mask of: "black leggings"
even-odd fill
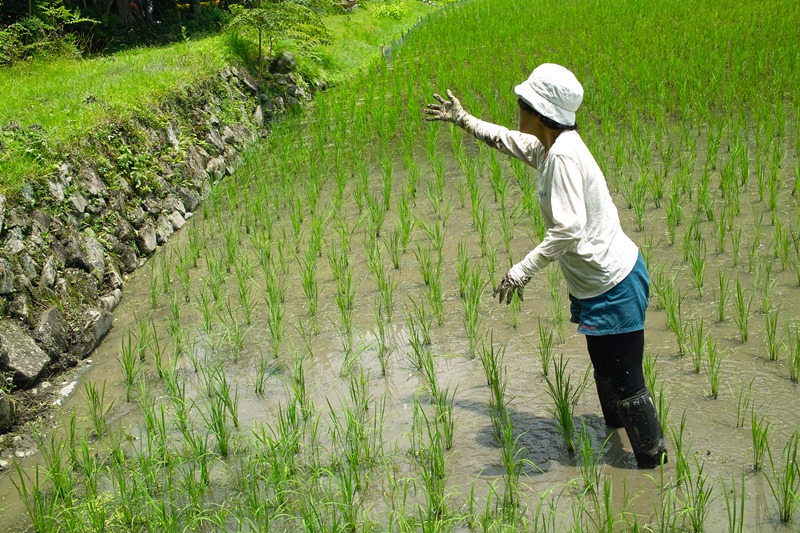
[[[611,381],[620,399],[630,398],[646,390],[643,372],[644,330],[640,330],[632,332],[620,334],[596,336],[586,335],[588,351],[596,374]]]

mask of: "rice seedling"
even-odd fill
[[[706,259],[705,244],[700,242],[695,246],[690,247],[689,258],[693,281],[698,294],[698,298],[702,299],[705,276],[705,267]]]
[[[310,396],[306,379],[305,362],[306,355],[298,352],[293,352],[292,359],[291,392],[301,411],[303,420],[309,420],[313,411],[313,403]]]
[[[487,208],[485,206],[481,206],[478,217],[474,222],[478,231],[479,237],[479,243],[482,257],[486,257],[487,253],[489,241],[489,217]]]
[[[744,504],[746,499],[745,484],[745,476],[742,475],[739,487],[736,486],[735,480],[732,479],[730,489],[725,483],[724,478],[722,481],[725,504],[728,522],[727,529],[728,533],[743,533],[744,529]]]
[[[396,270],[400,270],[400,261],[403,251],[401,230],[398,227],[393,228],[385,242],[385,246],[389,253],[393,268]]]
[[[155,263],[154,260],[151,264],[151,268],[149,280],[149,287],[150,305],[151,309],[155,310],[158,305],[159,297],[158,299],[159,291],[158,278],[155,269]]]
[[[264,392],[267,380],[275,373],[275,367],[270,364],[264,355],[263,351],[259,350],[259,355],[256,367],[255,384],[255,394],[262,395]]]
[[[126,336],[123,336],[121,350],[121,356],[117,358],[122,368],[123,374],[123,383],[126,395],[126,401],[130,403],[134,384],[135,384],[141,370],[139,357],[132,340],[133,336],[129,330]]]
[[[683,296],[679,288],[674,283],[674,279],[664,285],[665,291],[662,296],[667,317],[668,328],[672,331],[676,338],[678,350],[678,354],[681,358],[689,351],[688,347],[690,339],[689,325],[683,318],[682,308]]]
[[[675,243],[676,228],[681,222],[683,210],[681,203],[681,196],[679,188],[675,188],[667,197],[666,211],[666,215],[668,242],[671,246]]]
[[[644,185],[644,181],[641,180],[636,183],[631,192],[632,206],[634,210],[637,231],[644,231],[645,210],[647,206],[646,203],[646,189]]]
[[[684,508],[693,532],[701,532],[705,530],[705,523],[710,512],[709,505],[714,486],[713,481],[709,481],[708,475],[704,473],[705,464],[700,462],[696,457],[695,460],[696,472],[688,471],[688,476],[686,484],[686,502]]]
[[[300,265],[300,276],[302,289],[307,301],[309,313],[311,317],[317,317],[318,308],[319,290],[316,273],[318,269],[315,255],[313,258],[309,258],[305,260],[299,259]]]
[[[736,315],[733,317],[740,334],[741,342],[747,342],[749,334],[749,328],[750,306],[752,302],[752,293],[746,301],[743,288],[739,278],[737,275],[736,284]]]
[[[398,286],[398,280],[392,276],[385,270],[380,270],[376,280],[378,287],[378,291],[380,299],[380,304],[385,314],[386,321],[391,323],[393,314],[394,304],[394,296]]]
[[[733,267],[737,267],[739,259],[740,254],[741,242],[741,228],[737,228],[736,231],[732,231],[730,234],[731,242],[732,249],[731,250],[732,259],[733,263]]]
[[[16,479],[11,479],[20,496],[32,526],[39,531],[48,531],[53,530],[57,527],[59,502],[56,498],[50,497],[45,489],[45,476],[41,476],[39,464],[34,466],[34,471],[32,475],[25,472],[18,462],[14,462],[14,467],[17,475]]]
[[[493,331],[490,330],[487,337],[482,341],[480,359],[490,391],[489,410],[493,428],[493,434],[497,443],[502,444],[504,428],[508,421],[507,400],[505,396],[508,380],[503,361],[505,355],[506,345],[495,346],[493,338]]]
[[[472,223],[477,229],[479,217],[481,216],[480,211],[481,203],[485,195],[480,194],[478,182],[475,176],[467,175],[469,189]]]
[[[719,291],[717,301],[717,318],[718,322],[724,322],[728,298],[729,298],[728,292],[730,279],[730,273],[722,270],[718,271]]]
[[[563,300],[563,294],[561,290],[561,282],[563,278],[560,269],[548,269],[547,274],[548,284],[552,306],[551,314],[552,318],[552,322],[556,327],[559,339],[564,340],[564,316],[563,311],[564,307]]]
[[[719,394],[720,374],[720,370],[723,354],[717,350],[716,342],[713,341],[710,336],[707,339],[707,350],[706,371],[708,375],[710,383],[710,397],[713,399],[717,399]]]
[[[200,321],[202,329],[209,342],[211,342],[213,330],[214,305],[206,289],[209,283],[205,282],[197,294],[196,299],[196,305],[200,311]]]
[[[493,247],[488,247],[484,255],[486,260],[486,269],[489,277],[488,280],[489,284],[493,287],[496,286],[497,280],[497,258],[496,249]]]
[[[444,326],[444,304],[442,282],[442,271],[441,273],[442,258],[440,254],[438,260],[432,271],[428,293],[428,300],[438,326]]]
[[[193,268],[197,268],[197,262],[205,246],[205,241],[202,235],[201,235],[199,227],[195,224],[190,224],[188,231],[188,241],[189,255]]]
[[[381,376],[386,376],[389,358],[395,347],[389,343],[387,336],[386,325],[386,321],[384,316],[384,312],[382,304],[378,303],[375,313],[375,319],[377,331],[377,335],[376,336],[378,344],[377,349],[377,355],[380,367]]]
[[[701,370],[704,357],[704,349],[706,345],[706,338],[703,333],[704,323],[704,319],[701,318],[698,324],[696,321],[691,327],[691,336],[694,342],[694,346],[692,352],[692,358],[693,370],[695,374],[699,374]]]
[[[522,458],[523,450],[518,446],[520,435],[514,436],[514,430],[509,417],[506,419],[502,427],[501,444],[501,456],[503,467],[503,494],[499,501],[505,521],[509,523],[516,523],[520,514],[525,511],[520,508],[521,501],[520,478],[523,466],[530,462]]]
[[[88,415],[92,429],[97,437],[102,437],[108,433],[107,417],[113,406],[114,401],[106,403],[105,397],[106,389],[106,383],[104,379],[102,387],[98,389],[94,382],[84,381],[84,400],[88,410]]]
[[[244,337],[250,328],[241,322],[231,306],[229,298],[227,299],[224,310],[218,311],[218,316],[223,327],[223,335],[233,362],[237,362],[240,354],[244,346]],[[283,328],[282,323],[279,327]],[[270,310],[273,310],[271,305]]]
[[[304,217],[303,212],[303,204],[301,196],[295,195],[292,201],[289,202],[289,216],[292,228],[292,233],[294,240],[295,250],[299,249],[302,238]],[[230,254],[232,248],[235,253],[236,247],[230,245],[226,234],[226,247]]]
[[[592,445],[592,439],[586,428],[586,424],[582,424],[580,432],[578,436],[579,458],[579,463],[583,484],[583,488],[586,493],[596,494],[600,486],[601,476],[601,471],[598,459],[598,454],[594,449]]]
[[[441,428],[441,433],[445,450],[448,451],[452,449],[454,441],[455,430],[454,407],[454,400],[457,390],[456,386],[451,394],[449,387],[442,388],[437,386],[435,396],[433,400],[436,410],[437,423]]]
[[[777,284],[777,280],[771,278],[771,274],[772,262],[765,262],[764,277],[760,286],[761,288],[761,312],[768,315],[773,309],[773,301],[774,289]]]
[[[758,417],[754,410],[751,410],[751,428],[753,459],[753,470],[757,472],[762,470],[763,462],[765,455],[770,455],[768,437],[770,424],[764,420],[764,417]]]
[[[287,238],[285,230],[285,226],[281,228],[282,233],[280,237],[275,240],[276,248],[277,266],[279,266],[279,272],[285,276],[288,272],[288,263],[286,259],[286,246]],[[281,287],[280,281],[284,278],[278,278],[277,288]]]
[[[517,329],[519,324],[519,315],[521,311],[521,301],[516,291],[512,296],[512,301],[508,306],[509,314],[511,321],[512,328]]]
[[[153,359],[156,369],[157,374],[160,379],[163,379],[166,368],[164,361],[165,351],[162,349],[157,331],[152,316],[150,319],[150,325],[151,331],[150,336],[152,340],[149,344],[151,353],[153,355]]]
[[[171,263],[168,258],[167,253],[161,255],[159,263],[159,269],[162,288],[163,294],[169,294],[171,290],[171,275],[172,267]]]
[[[511,252],[510,244],[513,237],[513,229],[515,222],[510,214],[504,206],[501,210],[500,225],[500,231],[504,246],[507,253]]]
[[[552,412],[558,423],[558,429],[564,439],[568,453],[574,453],[576,448],[576,430],[573,417],[575,407],[581,395],[588,385],[589,367],[577,383],[572,383],[572,373],[567,373],[567,365],[570,359],[564,360],[562,353],[553,365],[554,375],[552,379],[549,375],[545,376],[549,394],[554,403]]]
[[[434,275],[433,270],[432,250],[430,246],[424,247],[419,244],[417,244],[414,254],[419,268],[420,275],[424,284],[429,287],[432,279]]]
[[[429,519],[441,520],[447,515],[446,480],[446,458],[441,431],[436,419],[430,421],[416,398],[414,408],[418,415],[415,419],[420,426],[425,425],[417,430],[420,435],[424,428],[427,437],[425,443],[420,445],[416,448],[417,452],[414,456],[416,466],[421,479],[424,492],[427,502],[427,507],[424,511],[424,515]]]
[[[786,328],[787,332],[786,336],[788,340],[786,344],[788,362],[790,378],[793,383],[797,383],[800,382],[800,329],[796,321],[791,326],[787,325]]]
[[[398,227],[400,234],[400,238],[404,254],[410,242],[415,222],[412,209],[409,202],[409,198],[405,193],[400,196],[400,200],[398,204]]]
[[[357,287],[353,280],[353,267],[348,263],[339,274],[336,297],[337,306],[340,312],[341,322],[348,334],[352,331],[352,311],[354,308],[354,304],[357,291]]]
[[[468,353],[470,357],[474,358],[476,354],[480,331],[481,318],[479,310],[480,302],[484,289],[486,285],[486,281],[479,266],[475,265],[469,272],[465,288],[465,296],[462,302],[464,313],[463,322],[468,343]]]
[[[774,257],[780,261],[782,270],[786,271],[790,258],[790,252],[791,242],[788,234],[779,221],[774,226],[774,232],[772,244],[773,252]]]
[[[201,416],[210,434],[215,437],[217,453],[223,458],[227,457],[229,453],[231,445],[231,431],[228,425],[228,416],[229,412],[222,397],[216,393],[204,396],[203,401],[205,409],[201,408],[195,401],[193,404]]]
[[[411,155],[406,154],[404,160],[406,173],[405,190],[412,200],[416,200],[416,195],[421,172],[415,158]],[[401,198],[406,195],[404,193]]]
[[[446,230],[438,218],[434,223],[429,223],[425,217],[416,217],[416,224],[421,228],[428,238],[433,247],[438,253],[441,256],[445,240]]]
[[[252,315],[256,305],[255,301],[252,294],[252,286],[251,282],[252,276],[252,267],[245,255],[236,266],[236,276],[239,299],[239,303],[244,315],[246,325],[252,325]]]
[[[675,452],[675,468],[676,484],[679,488],[690,476],[688,458],[691,454],[691,450],[687,448],[684,438],[686,423],[686,412],[684,412],[677,430],[673,427],[669,428],[669,434],[671,435]]]
[[[456,274],[459,288],[459,296],[462,300],[466,297],[468,276],[470,271],[469,266],[469,256],[466,242],[463,239],[458,242],[457,249]]]
[[[797,506],[797,500],[800,493],[800,465],[797,458],[800,433],[795,430],[784,448],[782,469],[778,470],[770,452],[770,462],[773,476],[767,476],[767,480],[776,502],[780,521],[785,524],[790,522]]]
[[[668,430],[668,420],[671,407],[666,395],[663,382],[659,387],[657,392],[655,401],[658,414],[662,429],[662,433],[667,434]]]
[[[646,386],[650,391],[656,390],[656,384],[658,376],[658,372],[656,368],[656,363],[658,359],[657,355],[654,357],[651,352],[645,351],[643,362],[643,372]]]
[[[439,393],[438,381],[436,376],[433,355],[429,345],[424,338],[426,334],[424,330],[428,326],[418,323],[414,317],[410,316],[408,321],[409,339],[411,350],[409,361],[416,374],[418,375],[422,386],[430,398],[436,398]]]
[[[767,311],[765,315],[765,342],[767,349],[768,356],[770,361],[778,361],[780,354],[780,350],[781,344],[778,338],[778,327],[777,327],[780,308],[778,307],[771,311]]]
[[[736,395],[737,406],[736,427],[744,427],[747,414],[751,411],[753,406],[752,401],[752,386],[755,378],[752,378],[748,384],[746,391],[745,389],[744,383],[742,383],[739,390]]]
[[[222,257],[217,254],[209,253],[205,256],[208,272],[208,276],[206,279],[206,283],[211,293],[214,303],[217,304],[222,300],[222,291],[225,281],[225,275]]]
[[[549,370],[553,359],[554,337],[552,329],[543,324],[540,318],[538,321],[538,330],[539,344],[538,349],[542,370],[542,375],[546,377],[549,375]]]
[[[185,304],[191,302],[190,293],[190,284],[191,278],[189,270],[191,258],[190,254],[187,250],[178,248],[175,253],[177,260],[175,269],[179,280],[181,291],[183,295]]]
[[[41,451],[41,456],[46,474],[46,480],[50,487],[50,498],[68,507],[72,504],[75,484],[74,471],[70,462],[66,460],[68,456],[67,451],[67,443],[55,431],[51,431],[48,440],[37,428],[32,428],[32,437],[37,446]]]
[[[381,231],[386,218],[387,211],[384,206],[383,202],[379,199],[367,193],[365,196],[369,215],[368,221],[369,223],[368,230],[370,234],[377,238],[381,237]]]

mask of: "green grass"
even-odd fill
[[[0,139],[6,147],[0,154],[0,191],[13,192],[27,180],[49,172],[64,154],[66,145],[81,145],[99,125],[114,121],[121,121],[149,108],[154,108],[166,98],[178,95],[191,85],[222,69],[232,58],[221,37],[213,37],[159,48],[136,49],[96,59],[25,63],[0,71],[0,87],[4,88],[0,104]],[[20,128],[15,135],[11,130]]]
[[[335,37],[333,44],[322,48],[321,53],[325,63],[324,76],[330,84],[338,84],[348,79],[360,70],[368,66],[381,51],[383,46],[387,45],[415,24],[415,22],[436,9],[434,6],[417,1],[406,0],[400,4],[408,7],[401,18],[397,19],[379,16],[374,5],[369,4],[355,10],[352,14],[325,17],[325,24]]]
[[[27,62],[0,71],[0,192],[11,195],[28,182],[46,176],[66,153],[85,142],[100,125],[122,121],[141,113],[150,114],[163,102],[179,95],[192,85],[205,79],[232,63],[243,63],[226,37],[222,35],[156,48],[139,48],[103,57],[84,60],[56,60],[48,62]],[[401,19],[378,17],[372,7],[359,8],[349,15],[329,15],[324,21],[334,36],[333,43],[315,52],[309,58],[297,57],[301,72],[311,71],[330,84],[342,82],[374,60],[381,52],[381,45],[389,43],[435,7],[419,2],[405,1],[408,8]]]

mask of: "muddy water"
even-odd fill
[[[693,373],[690,356],[679,357],[674,334],[667,327],[666,312],[652,307],[647,316],[646,352],[656,358],[657,381],[669,406],[669,427],[676,431],[685,413],[684,446],[693,471],[701,464],[713,487],[706,526],[710,532],[727,528],[724,488],[745,477],[745,531],[784,531],[777,521],[774,500],[762,473],[753,472],[749,414],[744,427],[736,427],[738,392],[752,382],[751,404],[770,424],[770,445],[779,464],[783,445],[800,424],[796,387],[789,379],[785,351],[780,362],[768,361],[765,342],[765,315],[758,310],[762,292],[754,288],[757,275],[748,272],[746,252],[753,242],[752,216],[767,209],[763,204],[743,202],[741,256],[734,269],[731,253],[707,253],[706,284],[702,299],[694,291],[688,265],[681,260],[680,236],[672,246],[666,242],[663,210],[651,209],[646,215],[644,232],[635,231],[633,211],[623,209],[624,201],[615,193],[624,227],[650,258],[652,268],[674,275],[684,297],[683,315],[687,321],[703,317],[706,330],[723,356],[719,399],[710,399],[708,375]],[[543,494],[562,513],[557,520],[561,530],[572,523],[573,501],[581,486],[578,460],[567,452],[558,430],[537,350],[539,345],[537,329],[540,321],[561,332],[554,353],[565,358],[576,381],[589,367],[584,340],[570,324],[553,324],[558,305],[567,317],[565,283],[559,280],[560,303],[551,301],[548,274],[542,273],[528,285],[517,328],[513,329],[508,308],[493,301],[487,288],[481,303],[482,331],[492,330],[496,345],[504,345],[511,418],[526,465],[521,481],[528,504],[534,509]],[[463,177],[453,161],[447,160],[446,184],[455,209],[447,221],[443,253],[445,325],[432,328],[432,345],[439,384],[455,389],[455,442],[446,459],[451,509],[463,509],[473,486],[479,510],[490,496],[490,484],[502,485],[502,459],[494,439],[487,404],[490,396],[479,359],[469,358],[455,268],[458,242],[466,242],[473,264],[484,265],[468,202],[460,207],[455,184]],[[386,402],[383,436],[386,450],[396,450],[398,472],[415,475],[407,457],[415,394],[421,394],[420,380],[411,367],[404,311],[409,301],[421,302],[426,291],[412,250],[428,241],[419,227],[397,270],[390,271],[398,284],[389,336],[395,346],[385,377],[381,375],[375,344],[375,302],[378,288],[366,265],[362,230],[356,230],[350,256],[358,286],[353,321],[357,361],[369,376],[371,396]],[[271,424],[287,398],[292,355],[308,351],[296,326],[309,319],[296,259],[287,258],[286,337],[263,395],[255,394],[256,368],[261,352],[271,353],[267,307],[257,287],[253,293],[258,300],[239,360],[226,362],[226,375],[239,391],[240,436],[257,423]],[[186,249],[189,229],[184,229],[149,261],[157,268],[142,268],[130,278],[112,330],[77,379],[106,385],[106,400],[114,402],[108,421],[136,446],[143,432],[139,407],[125,400],[119,360],[122,341],[142,317],[152,316],[165,346],[170,299],[160,287],[158,308],[150,309],[150,277],[160,275],[161,261],[174,261],[176,251]],[[674,459],[661,473],[637,471],[624,431],[606,431],[592,383],[576,403],[576,425],[586,427],[599,454],[603,473],[611,483],[614,512],[637,516],[640,524],[654,520],[664,495],[658,488],[675,482]],[[337,286],[323,253],[317,275],[320,286],[319,333],[313,338],[305,365],[307,385],[323,426],[329,425],[328,403],[335,411],[348,395],[335,294]],[[191,304],[181,303],[182,326],[196,340],[194,348],[200,361],[226,349],[207,342],[200,326],[197,298],[209,274],[202,257],[191,273]],[[480,186],[492,218],[498,279],[511,258],[518,260],[534,245],[526,217],[516,223],[510,257],[501,245],[498,214],[484,173]],[[780,331],[798,317],[800,294],[793,271],[772,270],[772,301],[780,310]],[[26,519],[8,473],[0,479],[1,530],[25,529]],[[733,319],[736,275],[753,296],[749,342],[742,342]],[[205,237],[204,255],[223,251],[224,242],[213,215],[207,221],[198,216],[189,222]],[[719,271],[732,273],[726,321],[716,322],[717,297],[713,292]],[[178,374],[187,384],[187,397],[199,399],[202,381],[185,355],[177,361]],[[75,410],[84,429],[86,413],[80,385],[59,411],[61,426]],[[254,287],[264,284],[255,249],[243,234],[239,256],[249,256],[254,267]],[[149,393],[162,400],[167,395],[150,361],[145,368]],[[427,174],[420,185],[415,214],[433,221],[436,216],[424,193]],[[394,198],[399,198],[405,171],[398,162],[394,170]],[[224,290],[235,306],[238,300],[234,274],[229,275]],[[716,228],[709,222],[700,226],[711,251]],[[377,515],[384,505],[379,494],[365,495]],[[397,222],[397,207],[393,205],[384,227],[384,236]],[[795,206],[787,191],[780,208],[791,217]],[[376,167],[371,178],[374,194],[379,194],[380,174]],[[29,472],[40,459],[34,457],[20,462]],[[510,186],[510,206],[519,201],[517,187]],[[755,248],[758,256],[769,257],[770,249],[765,244]],[[354,201],[347,200],[342,212],[357,213]],[[280,222],[292,241],[292,228],[285,216]],[[339,243],[334,230],[327,228],[327,242]],[[384,248],[383,264],[391,270],[388,254]],[[670,438],[668,446],[673,454],[676,446]],[[177,276],[173,277],[172,288],[178,290]],[[224,472],[215,483],[225,484]]]

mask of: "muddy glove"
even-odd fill
[[[523,294],[524,288],[531,278],[530,276],[525,276],[520,279],[516,279],[507,273],[500,281],[493,291],[493,297],[499,296],[499,303],[503,303],[504,299],[506,304],[510,304],[512,300],[515,291],[520,301],[524,301]]]
[[[448,88],[447,95],[451,100],[447,100],[435,92],[433,96],[440,104],[427,104],[427,108],[423,111],[427,115],[424,120],[431,121],[441,121],[450,122],[460,126],[467,114],[462,107],[458,99],[454,95]]]

